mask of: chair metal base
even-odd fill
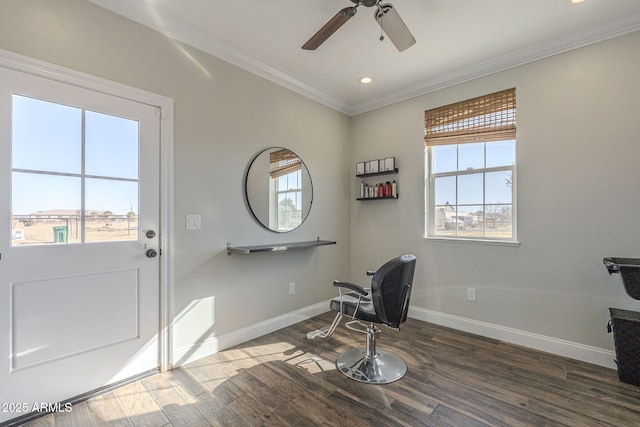
[[[383,350],[377,350],[373,355],[369,354],[365,348],[355,348],[347,351],[339,356],[336,362],[337,369],[351,379],[365,383],[378,384],[387,384],[399,380],[406,374],[407,368],[403,360],[394,354]]]

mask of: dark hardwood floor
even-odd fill
[[[403,358],[408,366],[408,374],[402,379],[389,385],[369,385],[350,380],[335,369],[334,360],[343,350],[364,345],[364,335],[349,331],[341,325],[333,336],[326,340],[308,340],[305,333],[329,325],[334,314],[326,313],[168,372],[153,376],[76,405],[71,412],[51,414],[26,424],[32,426],[396,426],[640,426],[640,388],[619,382],[616,371],[524,348],[411,319],[405,322],[400,333],[384,328],[377,347],[390,349]]]

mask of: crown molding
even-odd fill
[[[374,100],[353,105],[345,102],[309,84],[273,65],[264,62],[244,52],[229,44],[206,35],[203,31],[193,27],[175,17],[159,16],[147,0],[138,1],[124,0],[88,0],[89,2],[123,16],[173,39],[206,52],[218,58],[349,116],[353,116],[433,92],[445,88],[572,50],[632,32],[640,30],[640,14],[631,15],[619,20],[583,31],[548,39],[521,49],[470,66],[452,70],[435,77],[424,80],[417,84],[395,90]]]
[[[516,51],[512,52],[469,66],[447,72],[433,78],[425,80],[415,85],[407,87],[403,90],[388,94],[377,99],[352,106],[349,110],[348,115],[353,116],[437,91],[452,86],[492,74],[573,50],[640,30],[640,15],[635,15],[596,30],[586,31],[561,38],[552,38]]]
[[[200,30],[189,25],[176,17],[160,16],[146,0],[141,1],[121,0],[86,0],[95,5],[108,10],[158,32],[172,39],[201,50],[222,60],[295,92],[345,114],[350,115],[350,105],[310,85],[273,65],[264,62],[226,43],[211,37]]]

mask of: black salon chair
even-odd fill
[[[375,324],[381,324],[398,331],[401,323],[406,322],[415,267],[416,257],[408,254],[390,260],[376,271],[368,271],[367,275],[372,276],[370,290],[355,284],[337,280],[333,283],[339,290],[339,297],[332,299],[330,303],[330,309],[338,312],[333,322],[329,328],[308,333],[307,338],[326,338],[332,335],[344,315],[354,319],[346,323],[347,328],[367,335],[366,347],[349,350],[339,356],[336,363],[337,368],[345,375],[357,381],[376,384],[386,384],[402,378],[406,372],[406,364],[397,356],[387,351],[376,349],[376,340],[381,331]],[[349,290],[343,294],[343,289]]]

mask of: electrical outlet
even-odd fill
[[[289,284],[289,294],[291,295],[295,294],[295,282],[293,282]]]
[[[476,301],[476,288],[467,288],[467,300],[472,301]]]

